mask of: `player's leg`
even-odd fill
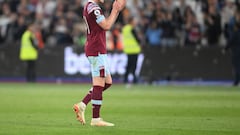
[[[85,121],[85,117],[84,115],[86,107],[91,100],[92,96],[92,92],[93,88],[92,86],[89,91],[83,99],[82,101],[74,105],[74,107],[73,107],[76,114],[77,120],[81,122],[83,124],[87,123]]]
[[[31,62],[31,82],[36,82],[36,62],[37,61],[33,60]]]
[[[83,103],[87,106],[88,104],[91,100],[93,88],[92,86],[89,91],[83,99],[79,104],[79,105]],[[111,75],[108,75],[106,78],[106,80],[103,91],[107,90],[110,86],[111,88],[112,82],[112,80]]]
[[[240,81],[240,73],[236,73],[234,82],[234,86],[238,86]]]
[[[26,81],[29,82],[30,82],[31,78],[31,71],[30,73],[31,67],[29,59],[27,62],[26,60]]]
[[[130,72],[131,64],[131,55],[127,55],[128,59],[127,60],[127,64],[126,71],[124,75],[124,83],[128,83],[128,76]]]
[[[240,62],[236,61],[235,61],[234,66],[235,72],[234,70],[235,73],[235,75],[234,84],[232,85],[237,86],[238,86],[240,81]]]
[[[112,83],[112,79],[111,74],[108,74],[106,77],[104,89],[103,91],[104,91],[111,87]]]
[[[108,61],[107,57],[106,59],[105,57],[105,63],[104,61],[105,65],[105,70],[106,74],[105,72],[106,75],[105,79],[106,77],[105,82],[104,91],[108,89],[112,84],[112,79],[110,71],[110,67]]]
[[[87,107],[88,104],[91,100],[93,87],[92,86],[86,95],[81,102],[83,102]],[[110,86],[111,88],[112,83],[110,83],[106,82],[104,87],[103,91],[107,90]]]
[[[75,105],[74,106],[75,109],[74,109],[77,115],[77,118],[80,122],[85,124],[84,113],[86,107],[91,100],[92,98],[93,87],[92,87],[83,99],[82,101]],[[112,78],[110,72],[108,71],[110,73],[106,73],[108,74],[106,77],[105,84],[103,90],[103,91],[107,90],[112,84]]]
[[[94,87],[92,97],[92,104],[93,108],[92,111],[92,115],[91,126],[114,126],[114,124],[112,123],[107,122],[103,120],[100,116],[100,109],[102,105],[102,96],[100,96],[102,93],[103,87]]]
[[[102,103],[102,93],[104,89],[105,81],[105,77],[95,77],[91,78],[93,79],[93,87],[92,96],[91,100],[93,109],[92,110],[92,118],[99,118],[100,116],[100,110]]]
[[[93,87],[91,87],[89,91],[86,95],[81,102],[83,102],[87,107],[88,104],[91,100]],[[111,88],[112,82],[110,82],[106,81],[103,91],[107,90],[110,86]],[[107,77],[105,78],[110,78],[108,77]],[[111,75],[110,76],[111,78]]]
[[[87,105],[92,99],[93,92],[94,90],[96,94],[97,85],[96,87],[95,84],[99,84],[95,82],[98,82],[97,79],[94,79],[98,76],[99,72],[98,67],[96,63],[98,62],[98,57],[88,57],[89,63],[90,61],[91,68],[91,72],[93,80],[93,86],[90,90],[89,92],[83,99],[80,103],[74,105],[74,107],[73,107],[76,114],[77,120],[80,121],[81,124],[85,124],[86,123],[85,120],[85,110]]]
[[[91,100],[93,88],[92,86],[90,89],[81,102],[83,102],[87,107],[88,104]]]
[[[35,65],[35,61],[33,60],[29,60],[25,62],[27,63],[26,75],[27,81],[28,82],[35,82],[36,80],[36,70],[34,69],[36,69]]]
[[[94,126],[114,126],[114,124],[107,122],[102,120],[100,116],[100,112],[102,104],[103,97],[102,95],[104,90],[105,90],[110,87],[112,83],[112,79],[110,73],[110,71],[108,67],[107,59],[107,55],[99,55],[98,58],[97,62],[98,68],[94,74],[93,75],[93,84],[92,101],[91,99],[93,109],[92,110],[92,116],[91,125]],[[108,84],[108,86],[105,85]]]
[[[135,85],[138,81],[136,74],[136,70],[138,57],[138,54],[136,54],[131,57],[133,57],[132,60],[132,71],[131,71],[133,75],[133,82]]]
[[[107,58],[105,54],[104,56],[92,57],[90,57],[88,58],[91,65],[92,74],[93,86],[90,90],[89,92],[79,104],[75,105],[74,104],[75,111],[77,115],[78,120],[83,124],[85,124],[84,112],[85,112],[86,105],[92,100],[93,112],[93,118],[91,122],[91,125],[96,126],[114,126],[112,125],[114,124],[103,121],[100,117],[100,110],[102,102],[102,92],[111,86],[112,82],[112,80],[109,69],[107,63]]]

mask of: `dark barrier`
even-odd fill
[[[144,55],[140,55],[139,58],[138,68],[137,72],[140,73],[140,77],[146,80],[150,81],[162,79],[187,80],[197,80],[201,79],[206,80],[227,80],[232,79],[232,74],[231,59],[229,53],[225,54],[222,53],[222,49],[217,47],[212,47],[197,49],[195,47],[175,48],[156,48],[144,47]],[[46,48],[41,50],[37,64],[37,73],[39,77],[52,77],[56,78],[61,77],[65,77],[82,78],[90,76],[90,69],[89,64],[83,52],[83,48],[57,46],[58,47]],[[6,45],[0,48],[0,77],[23,77],[25,72],[25,66],[23,62],[19,60],[19,45]],[[112,74],[116,77],[121,77],[125,72],[127,58],[125,54],[116,52],[110,52],[109,56]]]
[[[172,80],[227,80],[232,79],[232,67],[231,62],[230,53],[223,53],[222,48],[218,47],[208,47],[198,48],[194,47],[176,48],[170,48],[148,47],[144,47],[145,60],[143,66],[142,73],[141,71],[141,76],[150,81],[162,79]]]
[[[39,51],[39,58],[37,62],[37,73],[38,77],[51,77],[55,78],[68,77],[73,78],[90,77],[91,72],[89,63],[84,53],[83,48],[72,46],[63,47],[62,45],[57,47],[47,48]],[[25,72],[25,63],[19,60],[19,46],[13,45],[9,45],[3,48],[0,48],[0,77],[23,77]],[[120,52],[109,52],[108,56],[110,63],[111,72],[113,76],[119,78],[125,73],[125,69],[127,62],[127,56]],[[144,58],[142,54],[139,57],[139,62],[137,70],[138,74],[140,73],[142,63]]]

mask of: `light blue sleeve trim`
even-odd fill
[[[100,15],[100,17],[99,15],[96,21],[98,23],[102,22],[105,18],[105,16],[104,15]]]
[[[91,100],[91,103],[95,105],[102,105],[102,100]]]

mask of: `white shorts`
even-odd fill
[[[100,54],[97,56],[88,56],[88,59],[91,65],[91,71],[92,77],[107,77],[105,76],[110,75],[110,70],[108,62],[107,54]]]

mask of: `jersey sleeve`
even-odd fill
[[[88,14],[92,14],[96,19],[97,24],[98,23],[102,22],[105,18],[104,14],[103,16],[103,11],[102,10],[97,4],[93,3],[89,4],[89,5],[87,9]]]

